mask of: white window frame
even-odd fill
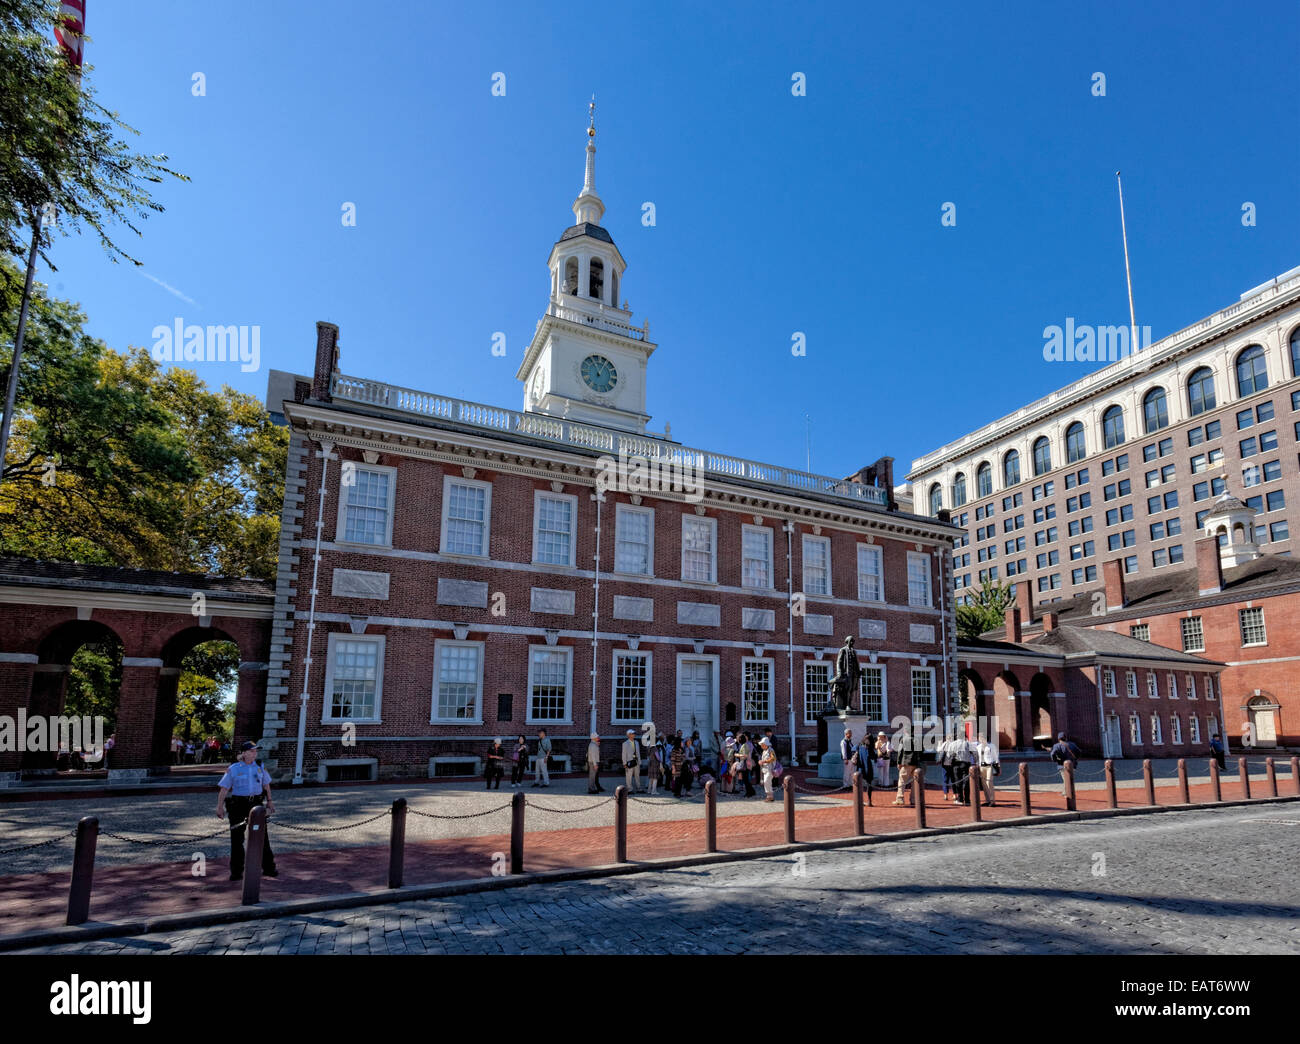
[[[1199,744],[1201,740],[1200,721],[1197,715],[1193,714],[1189,716],[1189,741],[1193,744]]]
[[[1221,681],[1217,684],[1214,675],[1206,675],[1206,697],[1207,701],[1217,701],[1218,697],[1218,692],[1221,691]]]
[[[883,549],[880,545],[857,543],[857,572],[858,602],[885,603],[884,580]],[[869,571],[864,572],[862,567],[864,551],[871,558],[875,560],[876,570],[874,576],[877,587],[877,597],[864,597],[864,580],[869,581],[874,577]]]
[[[622,575],[644,577],[654,577],[654,528],[655,512],[653,508],[617,503],[616,510],[614,572]],[[648,515],[647,571],[641,572],[629,572],[619,568],[618,546],[621,541],[620,533],[624,517],[629,514]]]
[[[443,482],[439,550],[441,554],[464,559],[488,559],[490,550],[492,484],[488,481],[467,479],[445,474]],[[476,554],[448,550],[448,531],[450,495],[452,485],[474,486],[484,490],[483,546],[480,553]]]
[[[1152,735],[1151,744],[1155,746],[1163,744],[1163,740],[1161,724],[1158,714],[1152,713],[1150,717],[1151,729]]]
[[[1187,652],[1205,652],[1204,635],[1204,627],[1202,618],[1198,615],[1180,618],[1180,636],[1182,640],[1182,651]],[[1199,632],[1199,644],[1194,647],[1188,644],[1188,630],[1191,621],[1196,621]]]
[[[717,519],[707,516],[701,516],[693,514],[682,514],[681,537],[680,575],[683,582],[688,583],[717,584],[718,554],[717,527]],[[685,567],[687,549],[686,544],[685,532],[689,524],[701,524],[706,524],[710,530],[710,576],[708,580],[688,579]]]
[[[1147,670],[1147,694],[1149,699],[1160,699],[1158,688],[1158,677],[1155,671]]]
[[[1197,688],[1194,674],[1188,673],[1186,677],[1187,687],[1187,699],[1190,701],[1198,700]]]
[[[626,649],[614,649],[611,661],[611,702],[610,707],[611,723],[640,725],[644,722],[653,720],[652,685],[653,681],[653,654],[649,651]],[[617,707],[618,671],[619,661],[632,658],[640,658],[645,660],[645,713],[638,717],[619,717]]]
[[[1239,610],[1239,628],[1242,640],[1241,644],[1242,648],[1267,646],[1268,642],[1263,607],[1256,607],[1248,606]],[[1246,632],[1245,613],[1258,613],[1259,629],[1263,634],[1262,640],[1246,642]]]
[[[930,570],[930,556],[923,552],[907,552],[907,571],[908,603],[909,607],[933,608],[933,594]],[[916,601],[913,590],[913,564],[922,564],[925,583],[925,601]]]
[[[1133,746],[1142,746],[1141,722],[1140,717],[1137,713],[1130,713],[1129,717],[1130,731],[1130,741]]]
[[[1175,672],[1168,672],[1167,685],[1168,699],[1173,700],[1179,700],[1178,686]]]
[[[483,725],[485,647],[485,642],[448,639],[437,639],[435,643],[435,651],[433,669],[430,724],[471,725]],[[478,650],[476,713],[472,718],[438,717],[439,697],[439,688],[441,681],[441,662],[442,654],[445,649],[456,647],[472,647]]]
[[[329,633],[326,653],[327,657],[322,705],[321,724],[353,723],[358,724],[382,724],[382,697],[386,639],[385,635],[355,635],[348,631]],[[373,715],[368,717],[340,717],[332,715],[334,674],[336,661],[336,645],[342,641],[376,644],[378,648],[376,660],[376,680]]]
[[[911,666],[909,677],[909,711],[914,729],[918,723],[937,718],[938,699],[936,684],[936,668]],[[930,708],[926,715],[918,719],[916,715],[916,680],[918,675],[927,675],[929,680],[930,697]]]
[[[1181,718],[1178,714],[1173,714],[1170,721],[1171,735],[1171,744],[1176,745],[1184,745]]]
[[[774,565],[775,559],[775,541],[774,530],[770,527],[745,524],[742,527],[741,554],[741,587],[753,590],[775,590],[775,583]],[[745,566],[748,557],[745,550],[745,535],[751,532],[765,534],[767,542],[767,551],[766,570],[769,582],[767,585],[748,584]]]
[[[804,533],[802,537],[801,548],[801,590],[806,596],[816,598],[832,598],[833,581],[832,576],[831,549],[829,536],[818,536]],[[818,544],[824,546],[825,552],[825,589],[816,591],[809,590],[808,581],[809,546]]]
[[[832,694],[835,663],[829,659],[814,660],[804,659],[803,664],[803,684],[804,718],[804,725],[815,725],[819,719],[822,712],[826,707]],[[808,681],[810,668],[824,670],[827,678],[826,691],[827,700],[823,701],[821,709],[814,713],[809,703],[809,688]]]
[[[740,702],[741,722],[743,726],[776,724],[775,712],[775,660],[772,658],[748,656],[741,659],[740,684]],[[761,663],[767,665],[768,678],[768,704],[769,718],[748,718],[745,697],[745,677],[746,665],[751,663]]]
[[[394,522],[397,468],[392,466],[372,465],[346,459],[342,464],[339,486],[338,506],[336,514],[335,543],[343,546],[361,548],[391,548]],[[387,498],[385,536],[382,543],[374,543],[345,539],[349,489],[355,489],[355,484],[345,485],[342,475],[346,469],[351,469],[354,474],[361,471],[386,474],[388,478],[388,494]]]
[[[534,566],[561,568],[574,568],[576,561],[576,545],[579,531],[578,514],[578,499],[576,495],[551,492],[547,490],[534,490],[532,561]],[[563,562],[543,562],[538,559],[541,513],[541,508],[543,500],[568,501],[571,507],[568,558]]]
[[[1103,669],[1103,689],[1105,696],[1113,698],[1117,697],[1117,690],[1113,668],[1107,667]]]
[[[868,671],[878,671],[880,676],[880,684],[881,692],[880,696],[881,716],[877,718],[868,717],[868,724],[887,724],[889,720],[888,715],[889,709],[888,704],[887,671],[885,664],[878,664],[862,664],[862,673],[860,677],[860,691],[859,696],[862,701],[863,713],[866,714],[866,695],[864,689]]]
[[[1138,698],[1138,691],[1136,671],[1129,669],[1126,673],[1126,694],[1127,698],[1134,699]]]
[[[558,725],[572,725],[572,711],[574,699],[573,685],[574,651],[571,646],[551,646],[543,644],[528,646],[528,663],[527,686],[525,694],[525,724],[534,724],[546,728]],[[566,658],[566,689],[565,710],[563,718],[533,718],[532,693],[534,685],[534,656],[535,652],[562,653]]]

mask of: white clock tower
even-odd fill
[[[551,274],[549,306],[539,323],[516,376],[524,382],[524,411],[642,433],[650,416],[646,412],[646,362],[656,347],[648,338],[648,322],[639,327],[631,325],[631,313],[619,299],[626,264],[608,231],[598,225],[605,208],[595,189],[594,98],[590,109],[584,185],[572,208],[578,223],[565,230],[547,259]]]

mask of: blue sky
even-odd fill
[[[1083,375],[1097,364],[1044,362],[1043,327],[1066,322],[1126,325],[1128,316],[1114,170],[1123,169],[1138,322],[1161,338],[1300,262],[1300,5],[1289,3],[874,4],[626,3],[570,10],[537,4],[283,5],[89,0],[87,60],[100,97],[194,180],[160,187],[161,213],[127,247],[144,265],[113,264],[91,236],[55,240],[56,273],[40,272],[58,295],[82,302],[94,333],[116,348],[151,344],[159,323],[260,325],[261,372],[213,362],[197,367],[204,379],[262,396],[268,368],[310,370],[316,319],[340,324],[344,372],[519,409],[523,395],[514,374],[548,296],[547,256],[581,187],[587,98],[597,95],[597,183],[609,229],[629,265],[621,292],[659,346],[648,371],[651,426],[691,445],[801,468],[810,414],[812,469],[841,476],[888,453],[902,476],[913,458]],[[494,332],[506,333],[507,357],[491,356]],[[807,356],[791,355],[794,332],[807,335]],[[791,95],[793,73],[806,74],[806,97]],[[941,226],[943,203],[956,204],[956,226]],[[356,227],[342,226],[343,203],[356,204]],[[1242,203],[1257,207],[1257,225],[1242,226]],[[645,201],[656,204],[656,226],[640,223]],[[1093,73],[1106,74],[1105,97],[1093,96]],[[495,72],[505,73],[505,97],[491,95]],[[206,96],[192,94],[194,72],[205,75]]]

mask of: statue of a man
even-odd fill
[[[842,714],[848,711],[853,693],[858,688],[861,672],[852,636],[846,636],[842,647],[838,652],[832,689],[837,711]]]

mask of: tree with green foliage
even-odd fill
[[[986,632],[1003,626],[1005,609],[1014,602],[1014,596],[1008,584],[986,580],[978,589],[967,592],[967,600],[956,607],[956,620],[959,640],[973,640]]]

